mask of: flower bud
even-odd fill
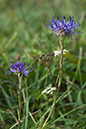
[[[47,57],[47,60],[51,59],[49,58],[51,57]]]
[[[40,58],[41,59],[42,59],[42,55],[38,57]]]
[[[43,56],[45,56],[45,54],[40,55]]]
[[[44,63],[45,62],[41,62],[40,65],[43,65]]]
[[[56,53],[51,53],[52,56],[56,55],[54,54]]]
[[[52,62],[52,58],[50,58],[49,61]]]
[[[35,62],[38,62],[38,58],[37,59],[36,57]]]
[[[51,54],[47,53],[47,57],[48,56]]]

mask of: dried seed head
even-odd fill
[[[20,55],[19,54],[15,56],[15,58],[18,62],[20,59]]]
[[[45,62],[41,62],[40,65],[43,65],[44,63]]]
[[[52,62],[52,58],[50,58],[49,61]]]
[[[38,62],[38,58],[37,59],[36,57],[35,62]]]
[[[38,57],[40,58],[41,59],[42,59],[42,55]]]
[[[51,57],[47,57],[47,60],[51,59],[49,58]]]
[[[43,56],[45,56],[45,54],[40,55]]]
[[[51,53],[52,56],[56,55],[54,54],[56,53]]]
[[[47,53],[47,57],[48,56],[51,54]]]

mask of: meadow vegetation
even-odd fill
[[[7,70],[10,71],[10,62],[14,62],[12,63],[15,64],[19,57],[22,63],[25,62],[25,69],[30,65],[30,71],[34,66],[34,69],[27,77],[22,79],[21,94],[21,125],[21,129],[86,129],[86,65],[86,6],[86,0],[23,0],[0,0],[0,129],[18,129],[18,110],[19,106],[18,99],[19,90],[18,83],[18,77],[13,73],[8,74]],[[48,68],[43,65],[41,65],[34,59],[39,58],[40,55],[45,54],[45,55],[53,53],[55,50],[60,49],[59,37],[52,33],[52,29],[51,31],[45,24],[49,25],[48,21],[53,18],[53,14],[56,19],[58,15],[61,21],[62,16],[65,16],[67,21],[69,21],[69,16],[73,16],[77,24],[79,20],[81,24],[77,32],[83,32],[83,34],[76,34],[72,36],[72,39],[67,37],[64,42],[64,48],[69,51],[63,55],[63,67],[62,80],[58,95],[56,99],[55,106],[50,117],[47,122],[43,128],[43,125],[52,107],[53,99],[54,95],[50,94],[42,94],[43,90],[50,86],[54,88],[54,82]],[[55,80],[59,72],[59,64],[60,56],[55,56],[52,61],[50,68],[52,74]]]

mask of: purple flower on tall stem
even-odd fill
[[[22,62],[18,61],[13,65],[12,61],[11,64],[10,71],[8,71],[8,73],[12,73],[13,72],[17,74],[20,74],[20,76],[26,77],[29,73],[33,71],[34,67],[31,71],[28,71],[30,67],[30,65],[25,69],[24,70],[25,64],[25,62],[21,63]]]
[[[76,32],[76,28],[77,30],[81,24],[78,22],[76,25],[76,22],[72,19],[74,18],[70,16],[69,15],[70,19],[67,23],[66,20],[65,15],[63,18],[62,16],[62,21],[59,21],[59,17],[56,18],[58,19],[54,19],[54,15],[51,21],[49,19],[49,22],[50,26],[46,25],[48,27],[54,31],[52,32],[57,34],[55,35],[61,36],[65,36],[72,37],[72,34],[78,34],[83,32]]]

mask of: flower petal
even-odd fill
[[[49,22],[50,26],[46,25],[48,27],[53,30],[53,33],[55,33],[59,36],[65,35],[66,36],[70,37],[77,32],[75,32],[76,28],[77,30],[81,24],[78,22],[76,25],[76,22],[75,22],[73,17],[69,16],[70,18],[70,19],[66,24],[66,20],[65,16],[62,17],[62,21],[59,21],[59,17],[56,17],[58,18],[54,20],[54,15],[51,21],[49,19]]]

